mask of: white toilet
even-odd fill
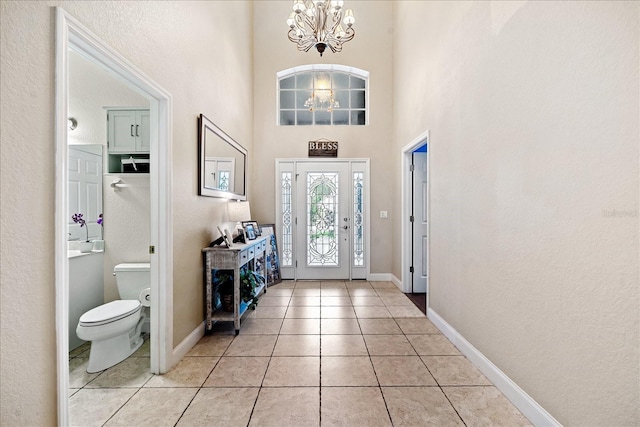
[[[146,316],[143,307],[149,307],[150,279],[150,263],[124,263],[116,265],[114,269],[118,290],[121,300],[116,300],[91,309],[80,317],[76,332],[79,338],[86,341],[91,341],[90,357],[87,369],[87,373],[95,373],[106,369],[126,359],[138,349],[142,344],[141,330]]]

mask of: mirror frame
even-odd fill
[[[223,131],[204,115],[200,114],[198,121],[198,130],[199,156],[198,163],[199,169],[198,180],[199,196],[215,197],[238,200],[247,200],[246,192],[246,177],[247,159],[248,151],[227,134]],[[224,141],[240,152],[244,157],[244,170],[242,178],[244,191],[244,194],[226,191],[205,187],[205,162],[206,158],[205,145],[205,133],[208,129]]]

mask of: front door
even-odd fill
[[[281,190],[278,217],[283,219],[280,227],[281,247],[282,277],[303,280],[328,280],[333,279],[346,280],[354,278],[366,279],[366,216],[368,199],[366,189],[368,161],[350,160],[337,161],[279,161],[280,185]]]

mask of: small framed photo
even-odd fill
[[[249,224],[248,223],[245,227],[245,229],[246,235],[248,240],[255,240],[256,238],[256,233],[254,228],[253,225]]]
[[[256,237],[261,236],[261,232],[257,222],[255,221],[242,221],[242,225],[245,229],[246,230],[248,225],[250,225],[252,226]]]

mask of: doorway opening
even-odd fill
[[[164,373],[171,367],[173,343],[172,281],[171,186],[171,128],[170,121],[172,105],[171,95],[150,79],[59,6],[56,10],[56,106],[55,129],[56,151],[55,275],[56,315],[58,425],[69,425],[68,389],[69,385],[69,268],[67,248],[68,166],[68,129],[67,125],[69,101],[69,53],[71,49],[88,60],[98,64],[115,77],[148,99],[150,106],[150,204],[151,323],[150,369],[154,373]]]
[[[416,301],[418,307],[428,309],[429,289],[429,190],[430,183],[429,174],[429,132],[428,130],[402,149],[402,268],[402,290],[416,300],[421,299],[425,302]]]
[[[281,273],[283,279],[308,280],[342,280],[367,279],[369,274],[369,159],[276,159],[276,218],[280,219],[276,229],[281,246]]]

